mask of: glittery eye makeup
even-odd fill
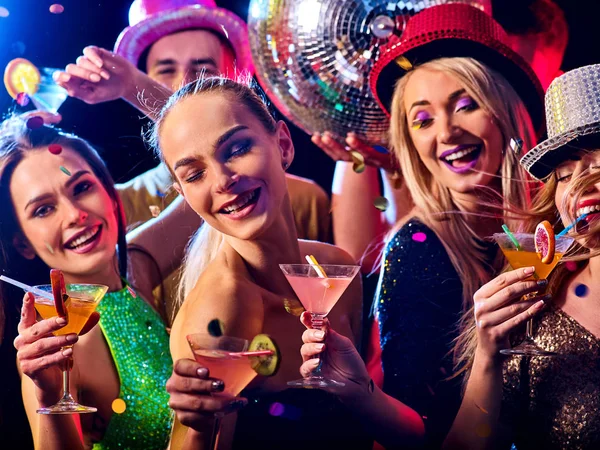
[[[477,107],[477,103],[470,97],[462,97],[457,101],[456,105],[456,109],[457,111],[463,109],[463,108],[469,110],[474,109]]]
[[[425,111],[419,111],[415,116],[415,118],[412,123],[411,127],[416,130],[421,128],[425,125],[431,120],[431,116]]]

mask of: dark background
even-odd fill
[[[0,0],[0,4],[10,12],[8,17],[0,19],[0,68],[4,68],[8,61],[19,56],[25,57],[38,66],[61,68],[78,58],[86,44],[112,49],[117,36],[127,24],[129,7],[132,0]],[[138,112],[122,101],[93,106],[87,105],[75,99],[68,99],[60,110],[63,117],[62,127],[87,139],[100,150],[117,182],[123,182],[155,165],[155,160],[145,149],[141,138],[140,129],[143,123]],[[570,40],[563,64],[563,71],[583,65],[600,62],[600,39],[597,32],[600,4],[599,0],[558,0],[566,15],[570,31]],[[295,127],[291,126],[297,150],[296,158],[289,172],[314,179],[329,192],[334,163],[311,144],[307,135]],[[528,16],[525,9],[530,0],[495,0],[493,4],[495,17],[506,27],[516,26]],[[234,11],[244,19],[247,15],[248,0],[219,0],[218,5]],[[0,113],[4,114],[15,105],[4,89],[0,87]],[[60,15],[50,14],[49,5],[60,2],[66,10]]]

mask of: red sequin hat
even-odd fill
[[[231,45],[235,53],[237,72],[245,71],[254,72],[248,38],[247,24],[239,17],[229,10],[217,7],[215,0],[134,0],[129,11],[129,26],[122,31],[116,42],[114,52],[137,65],[142,52],[164,36],[189,29],[208,29],[224,37]]]
[[[407,60],[413,66],[444,57],[471,57],[502,74],[512,86],[525,104],[537,132],[543,131],[544,118],[543,105],[544,92],[538,78],[525,60],[505,43],[507,35],[503,28],[487,14],[476,8],[465,4],[444,4],[425,9],[409,19],[405,30],[400,37],[393,37],[383,46],[378,60],[374,65],[370,75],[370,87],[377,101],[384,111],[389,115],[395,84],[407,71],[400,66],[405,64]]]

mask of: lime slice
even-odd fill
[[[553,262],[555,254],[555,238],[554,231],[551,225],[548,221],[543,221],[537,225],[534,238],[536,252],[541,260],[543,264],[550,264]]]
[[[41,77],[40,73],[36,66],[29,61],[23,58],[16,58],[9,62],[5,68],[4,77],[4,84],[10,96],[14,99],[16,99],[18,94],[23,92],[31,96],[37,92]]]
[[[265,356],[258,356],[250,357],[251,365],[254,371],[256,371],[259,375],[268,376],[274,376],[277,372],[279,368],[281,359],[280,353],[278,348],[274,341],[267,334],[260,334],[255,336],[249,346],[249,352],[269,350],[272,354]]]

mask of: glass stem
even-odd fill
[[[526,340],[531,341],[533,341],[533,319],[529,319],[526,324]]]
[[[72,368],[73,364],[73,356],[71,355],[64,363],[62,374],[63,382],[63,395],[60,402],[70,402],[75,403],[75,401],[71,395],[70,390],[70,372]],[[64,347],[67,348],[73,348],[72,347]]]
[[[322,330],[323,328],[325,316],[327,315],[315,313],[311,313],[311,324],[313,329]],[[322,365],[323,365],[325,354],[321,353],[319,363],[316,369],[313,370],[312,375],[315,376],[321,376]]]

